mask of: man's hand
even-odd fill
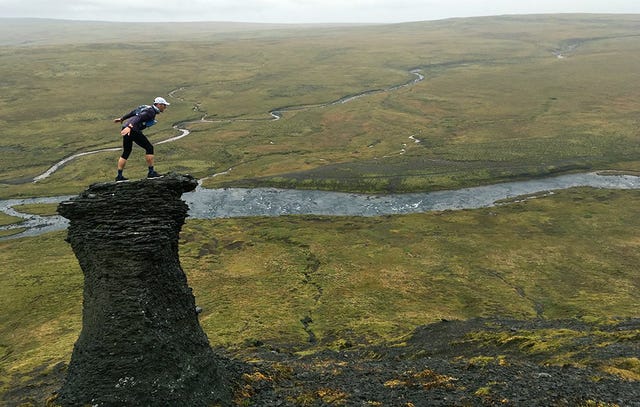
[[[131,130],[132,129],[128,126],[123,129],[122,128],[121,135],[124,136],[128,136],[130,134]]]

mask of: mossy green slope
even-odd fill
[[[314,321],[308,326],[317,338],[388,338],[417,326],[439,320],[494,316],[517,318],[563,318],[587,315],[632,317],[639,303],[635,248],[637,237],[632,225],[637,215],[631,203],[639,193],[578,189],[543,198],[489,209],[369,218],[294,217],[201,221],[190,221],[182,235],[181,260],[193,283],[198,301],[205,311],[200,320],[208,331],[217,333],[213,341],[229,345],[240,335],[248,339],[298,342],[308,337],[301,320],[309,317]],[[239,286],[247,296],[238,295]]]

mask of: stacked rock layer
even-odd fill
[[[228,400],[230,391],[222,370],[223,362],[211,349],[207,337],[199,324],[194,297],[179,262],[178,249],[179,233],[187,215],[188,207],[181,199],[181,195],[196,188],[198,182],[190,176],[172,174],[162,178],[119,183],[94,184],[78,196],[59,205],[58,212],[69,220],[68,239],[84,273],[84,294],[82,331],[75,345],[65,381],[56,400],[61,405],[171,405],[206,406]]]

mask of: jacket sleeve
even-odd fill
[[[136,111],[135,109],[122,116],[121,117],[121,118],[123,121],[134,116],[135,116]]]

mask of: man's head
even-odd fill
[[[160,97],[156,97],[154,101],[154,105],[161,111],[159,112],[163,112],[170,103],[167,102],[164,98]]]

